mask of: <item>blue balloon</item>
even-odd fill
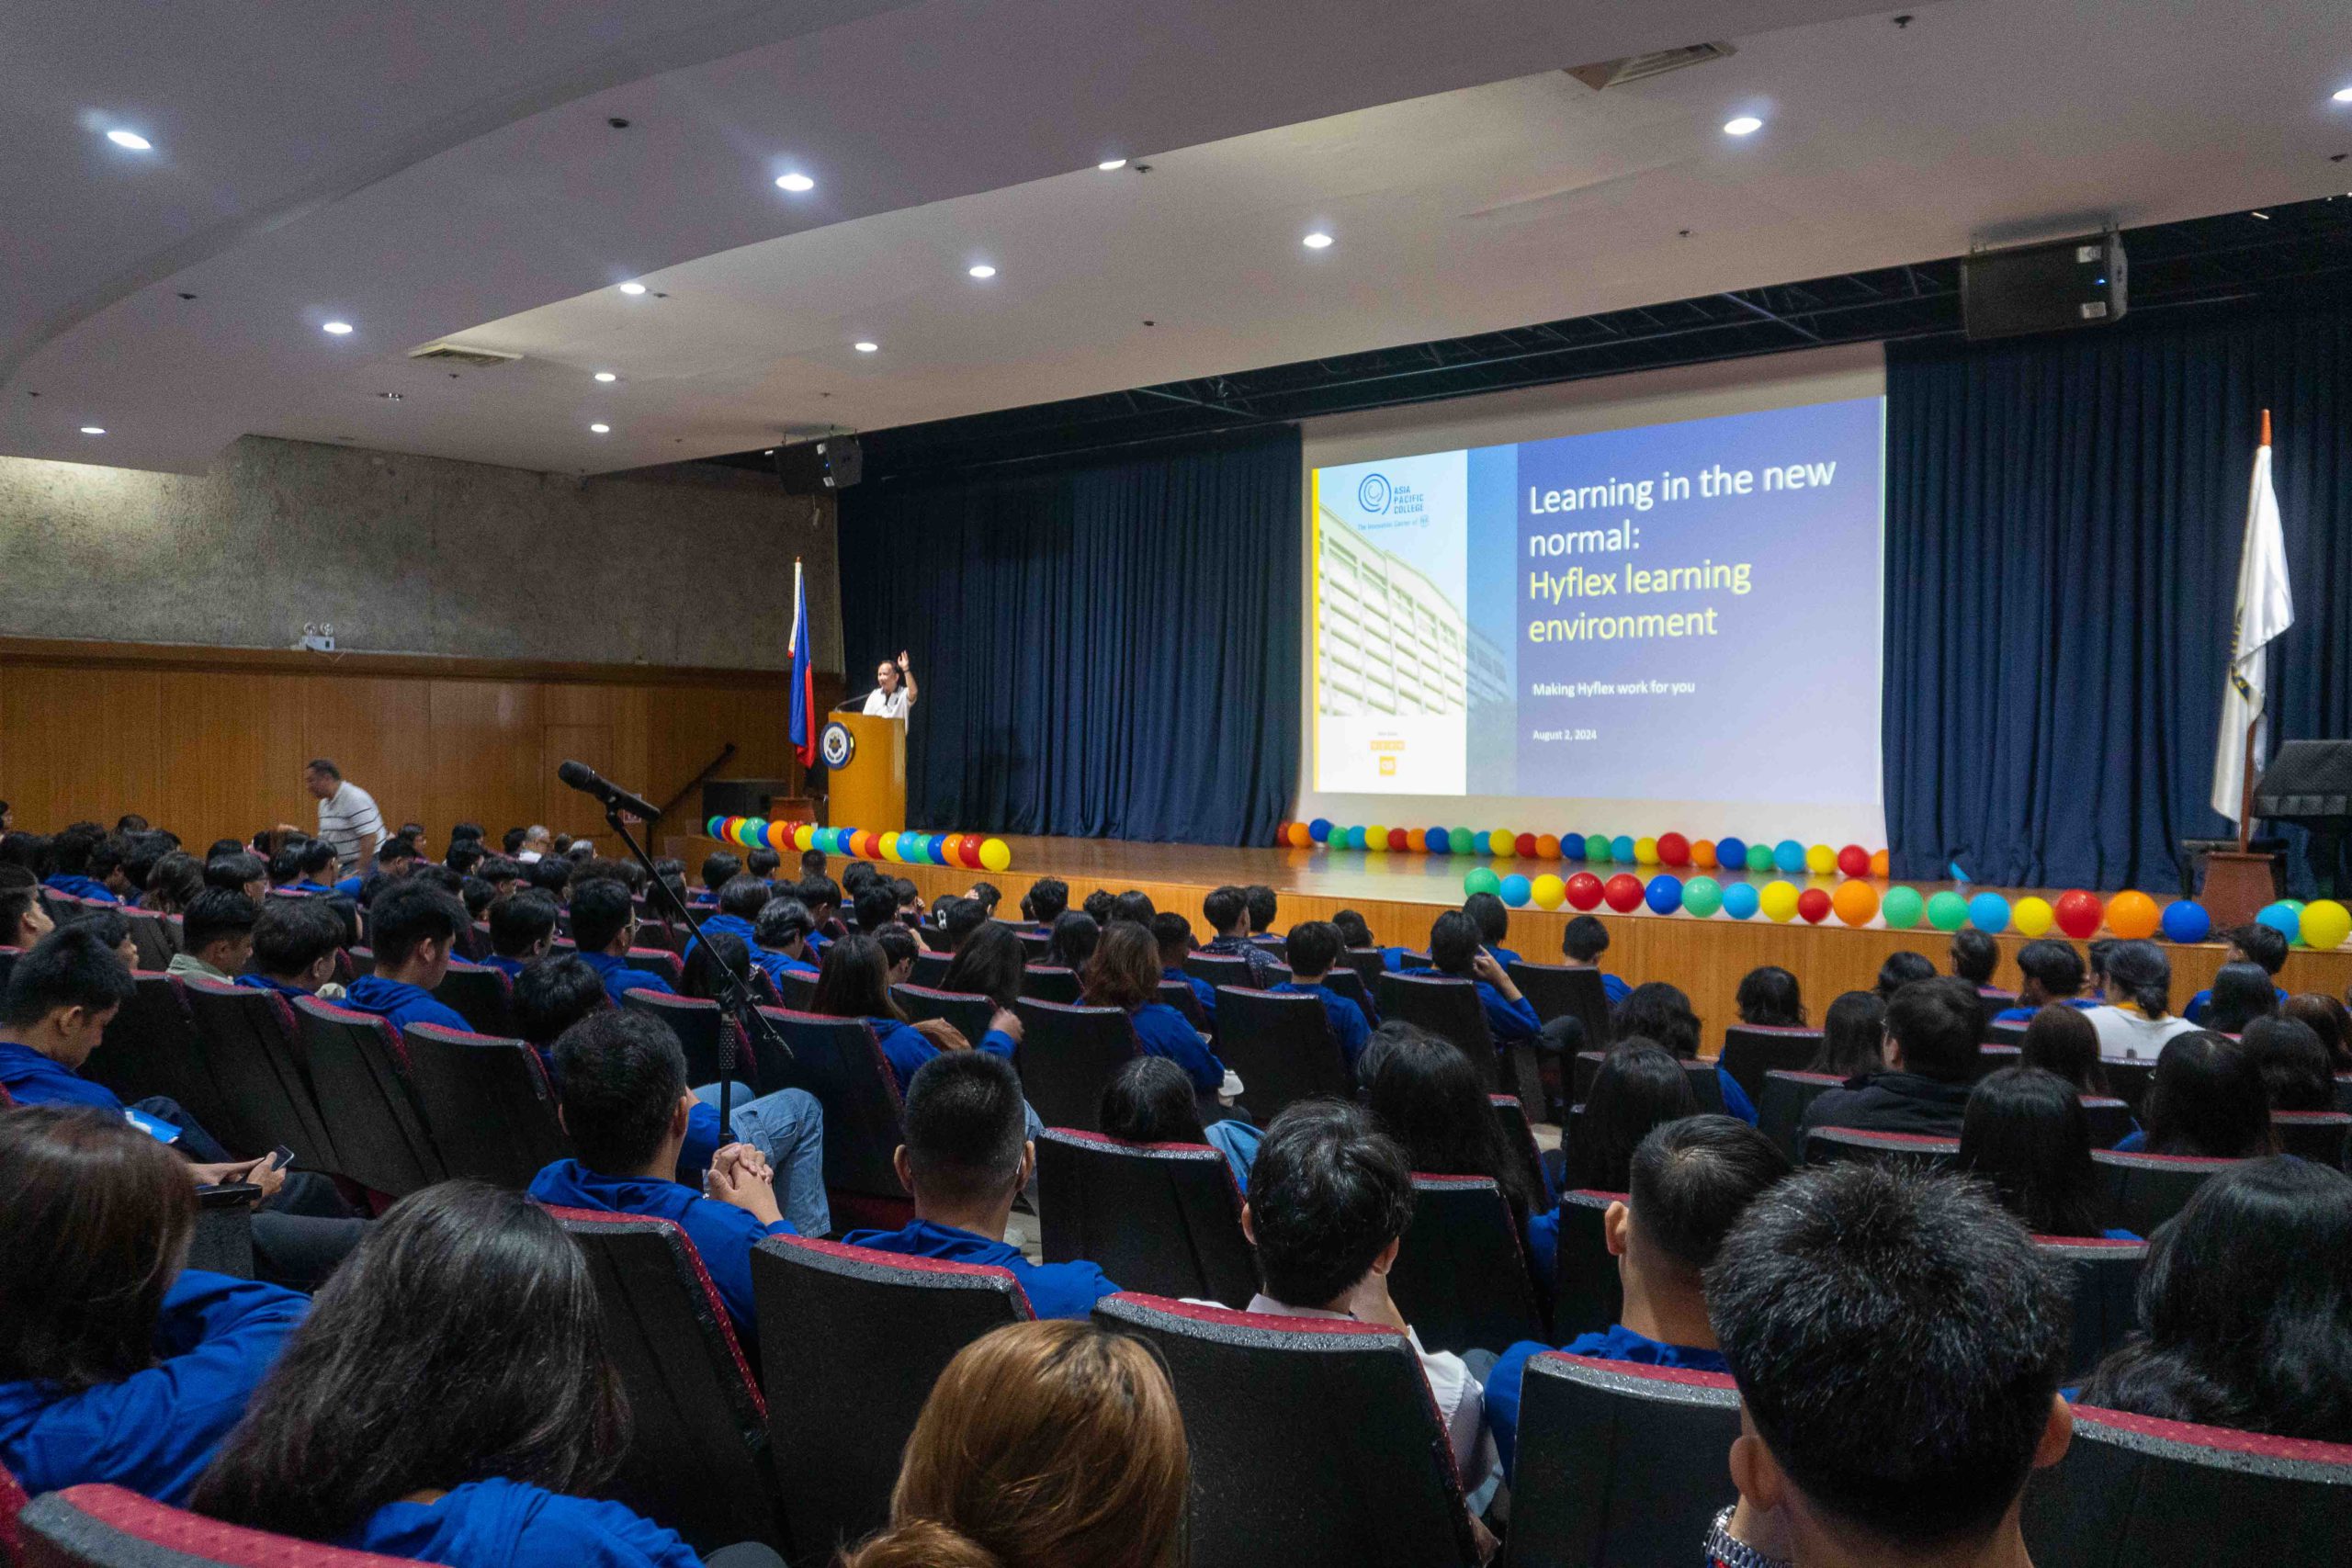
[[[2166,905],[2162,917],[2162,931],[2167,940],[2180,943],[2192,943],[2204,941],[2211,933],[2212,922],[2210,915],[2199,903],[2184,898]]]
[[[1723,886],[1722,911],[1735,919],[1747,919],[1755,916],[1760,908],[1760,895],[1752,882],[1729,882]]]
[[[1348,827],[1346,847],[1355,850],[1364,849],[1366,841],[1365,828],[1361,825]]]
[[[1774,863],[1778,870],[1785,874],[1795,874],[1806,871],[1805,847],[1792,839],[1779,841],[1773,848]]]
[[[1736,872],[1745,868],[1748,848],[1745,840],[1735,836],[1728,836],[1717,840],[1716,852],[1718,865],[1724,870]]]
[[[1651,878],[1645,890],[1645,901],[1653,912],[1662,915],[1671,914],[1681,906],[1682,898],[1682,885],[1679,879],[1670,874],[1661,874]]]
[[[1622,864],[1632,864],[1635,859],[1635,841],[1631,836],[1620,835],[1611,840],[1611,854],[1613,862]]]
[[[1502,878],[1499,887],[1499,896],[1506,904],[1513,908],[1523,907],[1531,898],[1532,886],[1529,879],[1522,874],[1513,874]]]
[[[1451,853],[1451,840],[1448,829],[1442,827],[1433,827],[1427,830],[1426,839],[1428,853],[1442,855]]]
[[[1968,904],[1968,917],[1971,924],[1983,932],[1996,933],[2005,929],[2010,921],[2011,910],[2007,900],[1997,893],[1983,892],[1976,895]]]
[[[1562,835],[1562,853],[1565,860],[1580,863],[1587,860],[1587,849],[1584,835],[1572,833]]]
[[[1329,840],[1333,832],[1333,825],[1329,819],[1317,817],[1309,823],[1308,828],[1311,840],[1317,843],[1325,843]]]
[[[2283,900],[2264,908],[2256,917],[2258,922],[2278,931],[2288,939],[2290,945],[2299,940],[2301,931],[2299,912]]]

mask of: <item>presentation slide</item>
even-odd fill
[[[1871,396],[1461,450],[1413,453],[1312,470],[1314,789],[1326,794],[1795,804],[1879,813],[1883,397]]]

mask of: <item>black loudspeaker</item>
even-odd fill
[[[1962,292],[1965,333],[1971,341],[2104,324],[2121,319],[2127,309],[2126,260],[2120,234],[2109,232],[1968,255],[1962,261]]]
[[[775,454],[776,474],[786,489],[797,494],[838,491],[857,484],[862,477],[862,448],[855,435],[837,434],[777,447]]]

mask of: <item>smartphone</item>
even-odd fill
[[[274,1171],[281,1169],[291,1164],[295,1156],[295,1152],[288,1146],[281,1145],[275,1148],[266,1161],[266,1168]]]

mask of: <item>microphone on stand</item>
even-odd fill
[[[608,809],[617,809],[649,823],[662,817],[662,811],[642,797],[604,779],[591,768],[576,761],[565,761],[558,767],[559,779],[566,785],[596,799]]]

